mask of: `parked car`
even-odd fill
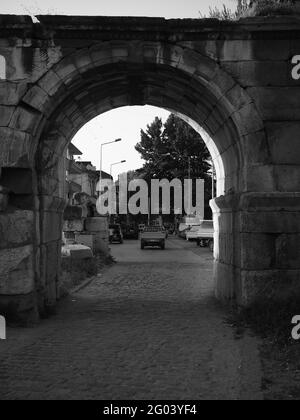
[[[209,221],[205,220],[200,226],[197,232],[197,236],[196,240],[198,246],[202,246],[203,247],[208,246],[212,252],[214,248],[214,230],[213,221]]]
[[[139,232],[142,232],[145,228],[145,224],[139,224],[138,228]]]
[[[165,248],[166,233],[163,229],[163,228],[156,226],[155,227],[151,226],[152,227],[145,227],[144,231],[140,233],[141,245],[141,249],[143,249],[146,247],[150,246],[152,247],[157,246],[164,250]]]
[[[117,224],[112,224],[114,225],[109,225],[109,241],[111,244],[115,242],[122,244],[123,244],[123,236],[121,228],[121,225]]]
[[[202,226],[192,226],[191,228],[186,231],[185,232],[186,240],[191,241],[196,241],[198,237],[198,233],[201,227]]]
[[[181,238],[186,239],[186,235],[187,233],[191,228],[192,227],[183,223],[182,222],[179,226],[178,231],[178,236]]]
[[[139,230],[134,226],[127,226],[124,230],[124,234],[123,234],[125,239],[138,239],[139,237]]]

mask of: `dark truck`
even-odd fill
[[[141,247],[142,251],[145,247],[153,247],[155,246],[160,247],[163,251],[165,248],[166,233],[165,230],[161,227],[145,227],[145,229],[141,232],[140,236],[141,242]]]

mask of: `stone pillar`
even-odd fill
[[[40,226],[40,242],[39,246],[40,252],[40,271],[39,280],[37,286],[39,306],[40,313],[42,314],[57,303],[55,302],[60,298],[59,293],[59,284],[61,261],[61,250],[62,242],[61,242],[63,223],[63,213],[65,206],[65,200],[57,197],[41,196],[40,199],[40,218],[39,222]]]
[[[215,245],[214,250],[214,255],[215,259],[214,266],[214,278],[216,295],[218,299],[230,301],[235,299],[237,294],[236,287],[236,280],[240,275],[240,259],[237,241],[239,244],[240,236],[238,231],[236,228],[236,223],[237,215],[236,211],[237,203],[239,199],[239,195],[229,195],[225,196],[222,196],[210,202],[213,213],[214,227],[214,241]]]
[[[221,197],[212,202],[216,233],[216,242],[219,246],[219,251],[216,251],[215,276],[217,297],[226,300],[235,299],[239,305],[248,306],[256,301],[271,298],[278,301],[287,299],[300,291],[300,197],[300,193],[246,193],[239,196]]]
[[[276,192],[272,193],[249,193],[241,197],[239,221],[241,235],[241,292],[239,298],[244,304],[248,305],[256,299],[270,298],[283,301],[300,292],[300,214],[300,193],[286,193]]]
[[[36,244],[36,212],[34,206],[34,202],[30,185],[19,190],[21,181],[17,182],[13,186],[13,180],[17,180],[20,172],[16,169],[11,168],[1,172],[2,176],[1,181],[8,187],[11,183],[11,189],[0,187],[0,297],[0,314],[5,316],[8,321],[29,323],[36,322],[38,318],[37,304],[35,282],[37,272],[38,256]]]

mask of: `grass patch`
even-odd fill
[[[81,260],[77,260],[73,258],[69,257],[63,257],[62,260],[61,272],[60,289],[60,296],[63,297],[68,295],[69,291],[80,284],[87,279],[97,275],[103,268],[112,264],[115,262],[113,257],[106,255],[102,253],[97,253],[94,258],[89,258]]]
[[[296,315],[300,314],[300,296],[296,295],[283,300],[279,298],[263,299],[264,298],[259,299],[247,308],[234,308],[231,314],[230,319],[231,323],[238,328],[248,327],[261,337],[270,339],[273,343],[282,346],[294,343],[296,342],[292,339],[291,332],[293,327],[292,322],[292,318]]]

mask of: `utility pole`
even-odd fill
[[[215,168],[213,160],[212,161],[212,199],[216,198],[215,197],[215,184],[214,186],[215,182]]]
[[[108,145],[122,141],[122,140],[123,139],[119,138],[113,141],[108,142],[101,144],[100,149],[100,169],[99,186],[99,198],[101,194],[102,172],[102,168],[103,154],[103,147],[107,145]]]

